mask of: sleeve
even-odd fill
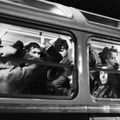
[[[34,77],[34,73],[36,73],[37,69],[38,69],[37,64],[30,64],[32,65],[21,67],[23,68],[19,67],[13,68],[14,69],[10,70],[10,73],[9,71],[7,78],[10,80],[18,82],[17,81],[23,82],[27,82],[30,78],[31,80],[31,76],[33,78]]]

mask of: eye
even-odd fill
[[[36,54],[35,50],[33,53],[34,54]]]

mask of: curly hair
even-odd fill
[[[66,40],[59,38],[55,41],[54,47],[55,45],[56,50],[59,51],[60,51],[63,45],[64,49],[68,50],[69,46],[68,48],[68,42],[67,44]]]
[[[37,48],[41,50],[42,50],[42,48],[38,43],[34,42],[30,42],[26,47],[25,45],[25,49],[28,51],[32,50],[30,49],[33,48]]]

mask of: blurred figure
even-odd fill
[[[37,58],[39,57],[37,57],[32,54],[31,53],[32,49],[31,48],[29,52],[29,50],[24,54],[24,58],[23,56],[23,52],[21,55],[22,55],[22,58],[21,58],[23,61],[16,64],[6,64],[6,63],[8,59],[6,59],[6,62],[1,63],[0,66],[0,93],[3,94],[39,94],[44,94],[45,90],[43,87],[47,87],[45,85],[43,86],[42,81],[45,78],[42,76],[47,76],[43,74],[45,73],[45,67],[40,65],[39,62],[44,62],[41,60]],[[11,56],[15,56],[19,53],[20,55],[20,51],[22,51],[20,46],[19,45],[21,44],[17,44],[20,42],[16,42],[13,46],[6,47],[10,49],[9,50],[4,48],[3,46],[3,52],[1,47],[1,50],[2,56],[6,57]],[[40,83],[37,87],[36,84],[39,79]],[[17,58],[13,57],[12,61],[13,61]],[[30,61],[28,60],[33,60],[33,62],[29,62]],[[32,85],[34,86],[31,86],[33,82],[34,83],[36,83]],[[24,62],[24,60],[27,61],[29,61],[28,62]],[[46,85],[46,80],[45,83]],[[24,52],[24,49],[23,50]]]
[[[93,68],[94,70],[97,66],[97,64],[101,63],[100,57],[99,56],[92,45],[90,43],[88,44],[89,48],[89,71],[90,85],[90,91],[93,91],[94,86],[95,82],[94,84],[95,80],[94,82],[95,79],[94,78],[95,74],[94,76],[94,72]]]
[[[62,60],[62,56],[59,52],[55,47],[54,44],[52,44],[48,42],[45,44],[45,50],[47,53],[51,58],[51,62],[58,63]]]
[[[12,56],[19,57],[23,57],[24,53],[24,47],[23,43],[19,40],[17,41],[11,46],[6,45],[8,46],[0,46],[0,57],[7,57]]]
[[[15,84],[15,82],[13,82],[16,78],[16,82],[19,78],[17,78],[17,74],[14,74],[17,73],[17,69],[16,72],[14,72],[14,68],[18,67],[19,66],[16,62],[15,60],[17,59],[17,55],[19,57],[23,55],[23,43],[20,41],[18,41],[11,46],[1,46],[0,49],[0,59],[1,57],[0,66],[0,93],[5,94],[13,92],[13,88],[15,90],[14,93],[18,92],[16,90],[16,86],[12,84]],[[17,54],[20,53],[21,50],[22,51],[21,54]],[[3,58],[5,59],[2,59]]]
[[[89,43],[88,46],[89,44],[89,67],[91,68],[95,68],[97,64],[101,62],[99,55],[98,55],[93,46]]]

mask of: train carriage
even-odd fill
[[[85,119],[94,116],[119,116],[120,110],[119,81],[120,49],[120,26],[119,20],[96,14],[70,7],[64,6],[60,4],[41,0],[0,0],[0,57],[1,61],[0,70],[0,112],[4,112],[31,113],[71,113],[84,115]],[[37,43],[41,48],[40,59],[27,58],[23,56],[29,51],[26,50],[28,45],[33,42]],[[106,90],[108,83],[101,84],[101,71],[106,73],[106,78],[110,85]],[[110,61],[112,54],[112,50],[117,53],[113,60]],[[94,52],[95,58],[91,60],[91,46]],[[109,51],[104,52],[104,48],[108,48]],[[104,65],[102,59],[103,57],[106,63]],[[22,47],[19,46],[18,42],[22,43]],[[65,56],[63,56],[65,50],[66,52]],[[98,91],[99,85],[101,85],[100,89]],[[92,67],[90,63],[90,59],[92,63]],[[35,67],[31,67],[34,63]],[[103,56],[101,57],[101,52]],[[63,58],[67,58],[67,60]]]

